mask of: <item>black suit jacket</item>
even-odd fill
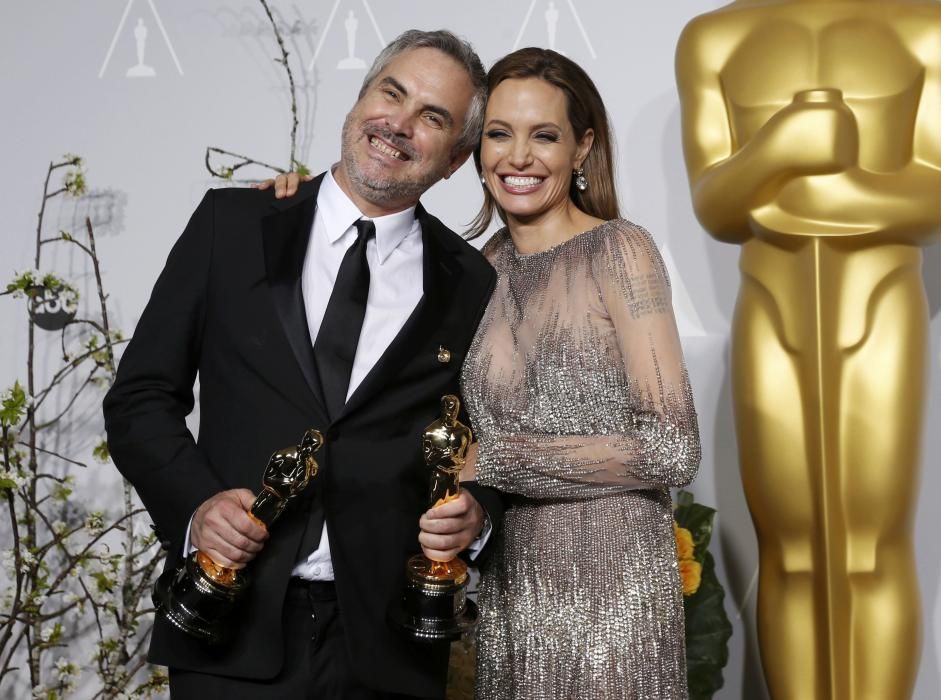
[[[438,416],[440,396],[458,391],[458,372],[493,287],[495,272],[477,251],[418,206],[423,240],[424,295],[405,325],[332,423],[328,421],[317,378],[301,290],[301,274],[322,175],[289,200],[275,200],[270,192],[244,189],[209,190],[175,245],[120,364],[116,381],[103,403],[109,444],[116,465],[135,487],[169,549],[166,567],[177,566],[189,517],[202,502],[220,490],[242,487],[258,492],[263,469],[272,451],[298,442],[306,429],[316,427],[326,435],[326,446],[316,455],[322,469],[301,501],[293,504],[273,527],[271,537],[249,570],[253,583],[238,616],[238,633],[228,646],[209,648],[156,619],[149,660],[167,666],[229,676],[263,679],[277,675],[283,662],[281,615],[286,588],[307,523],[323,514],[327,520],[340,612],[353,665],[362,683],[384,691],[427,696],[442,695],[448,648],[410,643],[390,626],[386,616],[401,594],[406,557],[418,551],[418,517],[427,508],[428,482],[421,456],[421,431]],[[196,442],[183,421],[193,406],[193,382],[199,375],[200,427]],[[496,493],[477,487],[472,492],[498,523],[503,510]],[[449,363],[438,361],[439,345],[451,351]]]

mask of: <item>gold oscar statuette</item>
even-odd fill
[[[153,599],[157,612],[177,628],[194,637],[209,643],[223,643],[232,633],[230,614],[249,585],[249,577],[245,570],[226,567],[217,563],[206,553],[198,551],[187,557],[177,569],[164,572],[154,586]],[[262,479],[264,488],[257,496],[248,513],[255,522],[268,529],[290,503],[304,491],[311,479],[317,475],[319,467],[313,455],[323,446],[324,439],[319,431],[312,429],[305,433],[300,444],[277,451],[270,457]]]
[[[432,560],[421,554],[410,557],[406,565],[406,587],[401,607],[392,612],[393,622],[415,639],[429,641],[457,639],[473,630],[477,623],[478,613],[476,604],[465,597],[468,575],[467,565],[458,558],[445,562]],[[471,430],[457,419],[460,403],[458,397],[449,394],[442,397],[440,417],[426,428],[423,434],[422,450],[430,481],[429,507],[437,507],[458,498],[461,491],[459,477],[472,436]]]
[[[922,273],[922,247],[938,239],[941,221],[941,3],[929,0],[740,0],[691,20],[678,42],[677,65],[684,148],[694,208],[703,226],[719,241],[741,245],[741,284],[732,324],[732,391],[742,482],[759,543],[758,634],[766,682],[774,700],[839,700],[911,697],[918,668],[921,618],[912,534],[918,479],[928,357],[928,308]]]

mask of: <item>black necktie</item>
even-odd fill
[[[375,235],[375,227],[372,221],[356,220],[357,239],[347,251],[342,261],[314,346],[314,352],[322,388],[328,411],[332,420],[338,416],[346,402],[352,368],[365,314],[370,280],[370,274],[366,256],[367,241]]]

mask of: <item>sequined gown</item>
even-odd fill
[[[618,218],[541,253],[519,256],[505,228],[496,234],[483,251],[499,273],[497,285],[463,367],[463,393],[480,448],[476,465],[478,481],[510,494],[503,528],[481,580],[476,692],[479,699],[686,698],[683,611],[668,487],[689,483],[698,468],[700,450],[696,417],[671,305],[668,277],[656,247],[646,230]]]

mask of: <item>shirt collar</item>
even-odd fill
[[[325,226],[325,233],[331,245],[335,243],[361,218],[371,220],[376,228],[376,243],[379,263],[382,264],[388,257],[416,228],[415,206],[396,213],[374,218],[366,217],[340,187],[334,178],[331,169],[325,175],[318,194],[317,207]]]

